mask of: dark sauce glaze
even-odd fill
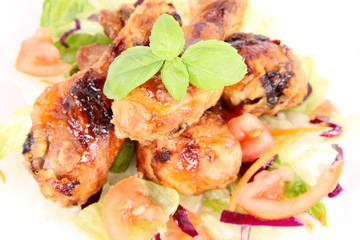
[[[169,160],[171,156],[171,152],[168,149],[164,147],[162,147],[161,150],[157,150],[154,152],[153,159],[160,162],[165,162]]]
[[[289,86],[289,80],[294,74],[291,69],[288,69],[291,71],[280,72],[282,71],[277,70],[266,72],[264,76],[261,79],[261,83],[265,90],[267,102],[267,104],[270,108],[274,108],[275,106],[279,101],[280,97],[284,95],[283,91]],[[285,68],[289,68],[289,64],[286,64]]]
[[[72,87],[70,91],[70,97],[66,99],[63,105],[65,110],[69,113],[69,123],[73,126],[72,122],[76,122],[77,118],[78,120],[80,114],[85,121],[88,127],[93,135],[100,135],[107,134],[113,125],[110,122],[112,118],[112,114],[111,105],[112,101],[105,96],[102,91],[105,80],[105,75],[99,75],[88,71],[82,78],[78,79]]]
[[[72,181],[68,184],[64,184],[54,179],[49,179],[49,180],[52,184],[53,188],[57,190],[59,192],[67,196],[72,196],[72,195],[71,191],[78,185],[80,184],[80,181],[76,180]]]
[[[22,147],[23,148],[22,153],[23,154],[28,153],[31,149],[32,146],[35,141],[32,134],[28,133],[30,134],[27,134],[27,137]]]
[[[265,91],[266,103],[270,108],[274,108],[284,94],[284,90],[289,87],[289,81],[294,75],[294,71],[293,67],[292,62],[288,62],[290,63],[280,65],[279,67],[266,72],[263,76],[261,76],[260,82]],[[235,33],[225,41],[229,43],[241,53],[241,50],[246,48],[246,54],[245,63],[248,69],[247,76],[255,72],[250,63],[248,62],[255,58],[263,53],[258,51],[266,51],[266,47],[262,48],[251,48],[251,46],[259,45],[271,44],[280,45],[282,41],[278,40],[271,40],[266,36],[250,34],[240,33]],[[241,111],[241,106],[249,104],[254,104],[259,102],[262,98],[257,98],[255,99],[247,99],[241,102],[238,107],[238,110]],[[282,46],[286,55],[288,49],[286,46]]]

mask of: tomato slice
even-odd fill
[[[317,117],[325,117],[330,118],[334,116],[335,114],[339,114],[338,110],[336,108],[330,100],[324,100],[320,105],[309,114],[310,119],[314,119]]]
[[[236,202],[248,213],[254,216],[265,219],[281,219],[297,215],[302,213],[318,202],[330,192],[333,190],[337,183],[342,171],[343,164],[343,160],[339,160],[331,165],[326,167],[321,174],[317,184],[308,190],[307,192],[292,199],[283,199],[280,195],[275,196],[271,195],[275,192],[270,189],[275,189],[284,183],[284,181],[289,180],[289,174],[280,169],[265,173],[261,172],[256,176],[254,181],[246,184],[236,197]]]
[[[253,161],[271,149],[275,144],[275,142],[271,134],[269,129],[255,116],[249,113],[245,113],[237,117],[233,118],[227,123],[229,128],[233,135],[237,138],[240,143],[243,152],[242,161],[245,162]]]
[[[53,44],[48,28],[41,28],[36,31],[34,36],[29,38],[22,42],[21,48],[17,59],[15,67],[20,71],[27,74],[34,76],[41,77],[45,77],[56,76],[67,73],[72,69],[71,65],[62,63],[60,59],[60,54],[57,48]]]
[[[120,240],[129,239],[130,229],[133,226],[138,226],[146,221],[160,221],[165,223],[169,220],[169,216],[166,215],[160,207],[153,204],[151,202],[147,197],[148,193],[148,189],[134,176],[123,179],[112,188],[109,191],[105,196],[103,203],[103,216],[106,228],[111,239],[114,240]]]

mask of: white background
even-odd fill
[[[280,40],[287,45],[293,48],[294,52],[304,55],[313,55],[317,62],[319,73],[330,81],[330,87],[328,96],[335,104],[342,114],[347,116],[360,115],[360,76],[359,72],[360,66],[360,16],[357,0],[303,0],[299,1],[273,0],[253,0],[274,15],[276,24],[272,37]],[[14,73],[13,64],[22,40],[32,35],[38,26],[42,0],[12,0],[10,1],[2,1],[2,12],[0,16],[1,35],[0,40],[0,78],[1,84],[0,121],[6,120],[13,109],[22,105],[33,103],[24,93],[32,90],[16,85],[14,77],[20,76]],[[39,205],[32,205],[33,202],[26,203],[28,194],[6,197],[0,191],[0,233],[1,239],[40,239],[68,239],[74,239],[72,234],[76,234],[67,227],[56,227],[48,225],[38,226],[42,222],[37,220],[32,221],[31,215],[41,211]],[[346,147],[347,163],[343,178],[347,188],[338,203],[348,211],[342,215],[344,226],[330,226],[339,229],[339,233],[330,239],[336,239],[340,236],[349,239],[357,239],[358,230],[354,221],[357,220],[355,214],[360,215],[359,207],[358,190],[360,168],[358,168],[360,159],[359,138],[355,138]],[[21,182],[20,176],[11,176]],[[41,213],[41,217],[45,218],[47,214]],[[32,181],[29,177],[23,181]]]

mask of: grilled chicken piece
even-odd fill
[[[104,32],[110,39],[115,40],[115,39],[118,35],[120,31],[124,26],[126,22],[130,17],[133,12],[134,12],[135,8],[133,4],[122,4],[117,10],[113,10],[105,9],[99,11],[99,23],[103,26]]]
[[[138,161],[138,171],[149,179],[160,184],[174,188],[181,193],[185,195],[190,195],[199,194],[207,190],[212,189],[224,188],[230,183],[237,179],[237,175],[240,169],[242,152],[239,143],[230,132],[225,123],[219,116],[207,110],[198,122],[189,127],[185,132],[178,136],[167,140],[156,140],[149,142],[141,143],[137,143],[136,150]]]
[[[279,111],[284,109],[293,107],[301,103],[307,95],[308,87],[305,75],[297,58],[288,47],[282,45],[276,40],[272,41],[268,38],[264,36],[244,33],[236,33],[226,41],[232,44],[244,58],[248,68],[248,72],[241,82],[234,85],[225,87],[221,100],[225,103],[225,107],[238,114],[248,112],[258,116],[262,114],[274,114]]]
[[[95,65],[89,69],[79,72],[68,79],[46,89],[36,100],[31,116],[33,124],[23,148],[23,152],[27,165],[40,185],[41,190],[45,197],[58,202],[64,207],[85,203],[89,197],[97,192],[102,186],[106,180],[108,171],[123,141],[115,137],[114,128],[110,121],[112,116],[111,101],[103,95],[102,90],[109,65],[118,54],[129,47],[139,45],[147,44],[152,26],[156,19],[163,13],[175,14],[173,8],[161,0],[147,0],[137,8],[117,37],[114,42]]]
[[[76,54],[76,62],[80,70],[84,70],[89,68],[97,62],[104,53],[109,47],[110,46],[98,43],[93,43],[93,44],[86,46],[84,46],[80,47]]]
[[[115,128],[116,136],[120,138],[124,138],[128,137],[134,140],[141,141],[156,139],[165,139],[176,134],[180,134],[189,125],[198,121],[205,110],[215,105],[222,93],[223,88],[216,90],[205,90],[196,88],[191,85],[187,88],[187,93],[183,100],[179,101],[174,100],[168,93],[161,82],[160,77],[157,75],[146,83],[132,91],[127,97],[121,100],[115,100],[112,105],[112,109],[114,114],[113,121]],[[240,21],[247,4],[247,0],[218,0],[214,1],[204,1],[204,5],[199,14],[189,26],[183,27],[187,46],[201,40],[208,40],[210,39],[223,40],[228,36],[234,33],[236,27]]]

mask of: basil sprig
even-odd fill
[[[233,85],[241,80],[246,73],[247,69],[243,59],[231,45],[221,41],[211,40],[198,42],[191,46],[183,52],[185,45],[184,33],[176,20],[171,15],[163,14],[157,20],[152,28],[149,47],[143,46],[137,46],[128,49],[118,56],[110,66],[104,88],[104,93],[108,98],[120,100],[125,97],[134,89],[147,81],[159,71],[161,71],[162,81],[171,96],[177,100],[182,100],[186,93],[189,82],[199,88],[209,90],[215,90],[225,86]]]

